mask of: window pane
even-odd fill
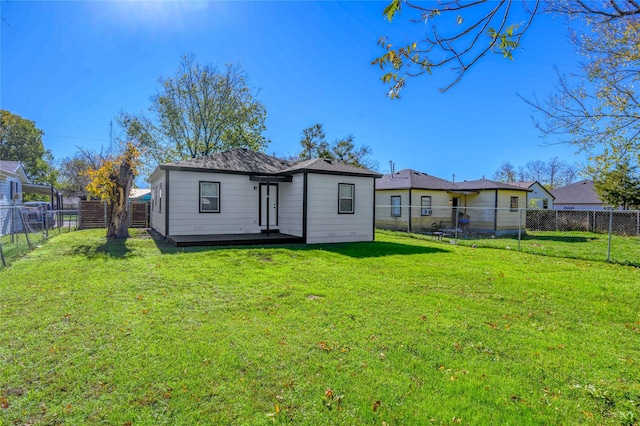
[[[343,198],[352,198],[353,196],[353,185],[347,184],[341,184],[340,187],[340,197]]]
[[[391,216],[396,217],[402,216],[401,215],[401,197],[399,196],[392,196],[391,199],[391,207],[392,205],[391,212]]]
[[[353,200],[351,199],[340,199],[340,212],[349,212],[349,213],[353,211]]]
[[[431,197],[429,196],[423,196],[421,200],[422,207],[431,207]]]
[[[201,200],[201,210],[204,211],[218,211],[219,207],[219,199],[216,197],[202,197]]]
[[[201,193],[203,197],[206,196],[212,196],[217,197],[218,195],[218,184],[216,183],[202,182],[201,185]]]

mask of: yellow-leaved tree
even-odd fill
[[[129,225],[128,197],[139,168],[141,164],[140,160],[141,152],[132,142],[127,142],[121,154],[103,159],[99,168],[90,168],[87,173],[90,179],[87,189],[89,193],[109,202],[111,207],[111,217],[107,232],[107,238],[123,239],[129,237],[128,229]]]

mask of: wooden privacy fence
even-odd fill
[[[79,205],[78,215],[79,215],[78,229],[105,228],[109,225],[111,214],[111,207],[107,202],[101,201],[81,201]],[[149,204],[145,202],[130,202],[128,206],[129,213],[130,227],[137,228],[146,228],[149,224]]]

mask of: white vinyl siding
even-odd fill
[[[307,180],[307,243],[324,243],[362,241],[370,241],[374,239],[373,228],[374,178],[319,174],[309,173]],[[353,204],[354,214],[339,214],[339,187],[340,183],[354,185]]]
[[[166,235],[165,216],[159,209],[160,187],[165,180],[166,172],[164,171],[157,171],[150,177],[149,181],[152,191],[152,206],[150,214],[150,227],[159,233],[164,236]]]
[[[249,175],[198,172],[178,171],[171,171],[169,186],[169,235],[176,235],[241,234],[246,233],[260,233],[260,228],[258,222],[259,198],[258,183],[250,181]],[[199,213],[199,181],[219,182],[221,199],[220,212],[214,215],[210,214]]]
[[[21,204],[22,198],[22,185],[19,179],[9,176],[4,175],[0,177],[0,201],[5,201],[13,205],[14,200],[16,205]],[[18,195],[18,199],[14,199],[12,196],[15,191]]]
[[[293,176],[292,182],[279,183],[279,231],[285,234],[303,237],[303,174],[297,174]]]

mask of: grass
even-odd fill
[[[135,229],[129,241],[106,241],[103,230],[63,233],[0,272],[0,424],[310,424],[634,424],[640,420],[640,269],[632,267],[446,244],[381,232],[374,243],[240,248],[174,248]]]
[[[609,254],[609,262],[625,265],[640,267],[640,238],[616,235],[612,235],[610,253],[608,253],[608,234],[575,231],[571,232],[539,231],[528,231],[522,237],[519,244],[517,237],[483,238],[479,239],[467,238],[462,234],[457,239],[458,244],[469,246],[474,245],[478,247],[517,250],[527,253],[566,258],[599,261],[606,261]],[[410,234],[414,237],[426,239],[431,239],[431,237],[417,234]]]

